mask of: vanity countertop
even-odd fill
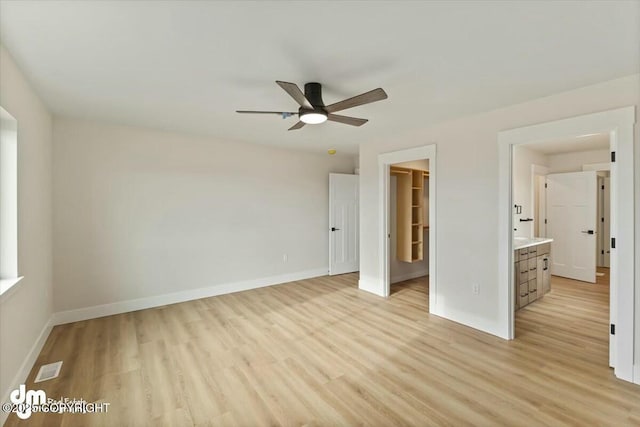
[[[513,249],[516,250],[533,246],[552,242],[554,240],[550,238],[543,238],[539,237],[535,238],[516,237],[513,241]]]

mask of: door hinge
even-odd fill
[[[611,153],[611,162],[616,162],[616,153],[617,152],[613,151]]]
[[[604,217],[602,217],[601,220],[601,222],[604,222]]]
[[[604,254],[604,250],[601,250],[601,254]]]
[[[545,219],[544,222],[544,224],[547,224],[547,219]]]
[[[603,186],[602,184],[601,189],[604,190],[605,188],[604,184]]]
[[[549,187],[548,186],[547,182],[546,184],[545,182],[545,188]]]
[[[615,335],[615,324],[610,324],[610,333],[611,335]]]
[[[616,247],[616,242],[615,238],[611,238],[611,241],[610,248],[612,248],[612,249]]]

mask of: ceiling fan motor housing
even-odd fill
[[[313,111],[314,111],[326,114],[324,109],[325,105],[322,99],[322,88],[321,83],[311,82],[305,84],[304,89],[304,94],[306,98],[313,107]],[[303,107],[299,111],[310,111]]]

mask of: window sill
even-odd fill
[[[0,282],[0,296],[4,296],[8,293],[7,292],[14,288],[15,285],[23,279],[23,276],[14,278],[6,279],[1,279]]]

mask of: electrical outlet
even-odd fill
[[[472,293],[475,295],[479,295],[480,287],[479,289],[479,284],[475,283],[473,284],[472,285]]]
[[[283,262],[285,262],[285,264],[288,260],[288,256],[287,254],[283,254]]]

